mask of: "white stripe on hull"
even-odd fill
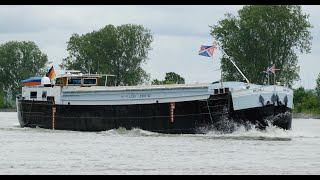
[[[204,100],[208,98],[209,98],[209,94],[207,95],[202,95],[185,97],[167,98],[149,99],[123,100],[93,100],[78,100],[62,101],[62,104],[68,105],[66,104],[75,105],[122,105],[141,104],[147,104],[160,103],[179,102],[191,101],[198,100]]]

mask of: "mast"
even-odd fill
[[[223,49],[220,45],[219,48],[223,53],[225,55],[226,55],[229,60],[236,68],[239,72],[244,78],[247,82],[249,85],[249,80],[247,78],[238,67],[234,62],[232,59],[234,59],[228,55]]]
[[[222,68],[220,68],[221,72],[221,88],[223,88],[223,78],[222,76],[223,72],[222,74]]]
[[[274,73],[273,72],[274,76],[274,95],[276,92],[276,70],[280,70],[281,69],[274,69]],[[275,64],[273,64],[273,67],[275,68]]]
[[[270,73],[267,71],[262,71],[267,74],[267,85],[270,85]]]

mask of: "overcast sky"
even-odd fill
[[[184,77],[187,83],[206,83],[215,81],[220,79],[220,61],[221,53],[217,52],[213,58],[199,56],[198,52],[201,45],[210,45],[214,40],[210,33],[209,25],[216,25],[220,19],[225,18],[224,13],[230,13],[236,15],[241,6],[228,5],[224,6],[220,5],[179,5],[175,6],[171,5],[156,6],[146,5],[141,6],[125,5],[88,6],[88,5],[73,6],[69,5],[63,6],[28,6],[0,6],[0,45],[12,40],[23,41],[32,41],[36,43],[43,52],[48,55],[49,61],[53,62],[54,67],[58,70],[58,66],[68,54],[66,50],[67,42],[73,33],[83,34],[97,30],[109,24],[118,25],[130,23],[133,24],[139,24],[151,30],[154,36],[154,40],[151,45],[152,49],[149,53],[149,58],[148,62],[144,67],[147,72],[151,74],[151,79],[164,79],[165,73],[173,71]],[[316,79],[320,71],[320,21],[316,19],[320,17],[320,5],[310,5],[308,6],[302,6],[303,13],[311,14],[309,20],[314,27],[311,31],[313,36],[311,53],[307,54],[299,54],[299,61],[301,81],[296,82],[294,87],[303,86],[308,89],[316,87]]]

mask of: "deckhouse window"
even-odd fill
[[[37,98],[37,92],[30,92],[30,98]]]
[[[46,98],[47,96],[47,91],[43,91],[42,94],[42,98]]]
[[[47,101],[54,101],[54,96],[47,96]]]
[[[81,79],[69,79],[68,82],[69,85],[80,85],[81,83]]]
[[[96,84],[96,79],[84,79],[84,84]]]

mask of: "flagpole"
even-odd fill
[[[267,73],[267,85],[270,85],[270,79],[269,81],[270,75],[271,74],[267,71],[262,71],[265,73]]]
[[[276,92],[276,71],[274,69],[274,95]],[[275,65],[273,65],[274,67],[275,69]]]
[[[221,71],[221,80],[220,80],[221,81],[221,88],[223,88],[222,68],[220,64],[220,71]],[[212,56],[213,57],[213,56]],[[213,59],[213,58],[212,59]]]
[[[221,78],[220,83],[221,81],[221,88],[223,88],[223,80],[222,73],[223,75],[221,64],[220,64]],[[212,61],[214,59],[212,55]],[[223,58],[219,59],[222,60],[222,59]],[[214,44],[213,46],[215,46]],[[215,50],[215,47],[214,48]],[[220,62],[221,62],[221,61],[220,60]]]
[[[222,72],[222,68],[220,64],[220,69],[216,69],[221,71],[221,78],[220,83],[221,81],[221,88],[223,88],[223,83]],[[215,59],[213,57],[212,55],[212,59]]]
[[[274,74],[273,72],[274,76],[274,95],[276,92],[276,70],[281,70],[279,69],[275,69],[275,64],[273,65],[274,69]]]
[[[245,79],[249,85],[249,80],[247,78],[237,66],[231,58],[221,47],[221,45],[219,49],[227,56],[227,57],[230,61],[236,68]]]
[[[222,68],[220,66],[221,74],[221,88],[223,88],[223,81],[222,72]]]

